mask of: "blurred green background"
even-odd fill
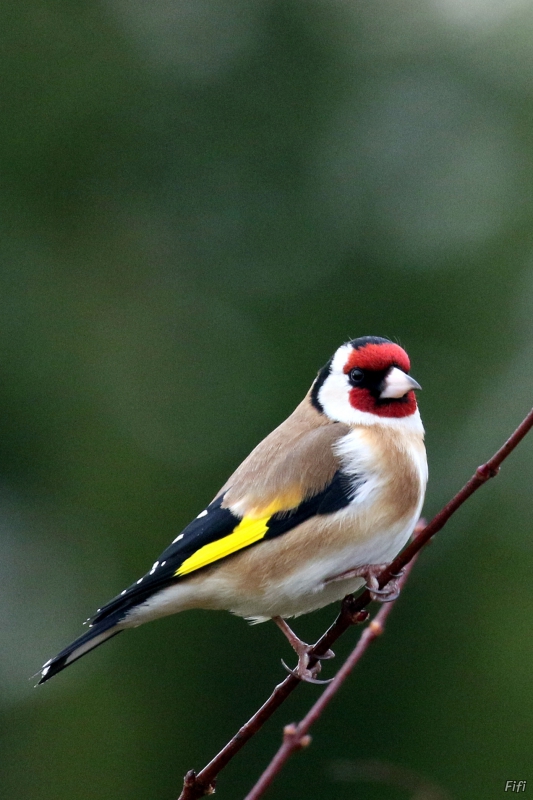
[[[515,0],[379,0],[369,3],[248,0],[119,0],[85,3],[28,0],[0,6],[2,123],[0,127],[0,681],[0,793],[10,800],[176,800],[185,770],[202,767],[283,677],[279,657],[292,658],[288,646],[272,623],[252,628],[228,614],[191,612],[154,623],[116,639],[37,691],[27,677],[81,631],[80,622],[145,571],[178,531],[208,502],[238,463],[302,398],[318,369],[345,339],[366,334],[390,336],[406,347],[424,391],[420,397],[431,469],[425,516],[431,516],[517,424],[533,402],[533,2]],[[500,477],[473,498],[422,556],[387,629],[315,729],[312,747],[293,759],[268,796],[282,800],[318,797],[334,800],[406,798],[406,789],[360,782],[350,763],[371,759],[419,774],[456,800],[499,798],[508,779],[533,781],[533,590],[532,437],[507,461]],[[220,778],[217,797],[244,797],[280,741],[281,726],[303,715],[320,690],[304,685]],[[310,642],[337,613],[332,607],[297,621],[294,628]],[[323,674],[331,674],[357,638],[354,630],[336,647],[338,658]]]

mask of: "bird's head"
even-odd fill
[[[422,387],[409,375],[410,359],[403,348],[387,339],[367,336],[355,339],[339,347],[335,354],[319,373],[311,391],[311,402],[317,410],[335,421],[351,424],[372,424],[378,422],[395,424],[400,420],[419,416],[414,390]]]

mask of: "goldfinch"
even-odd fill
[[[290,416],[252,451],[205,509],[174,540],[148,572],[95,613],[85,633],[41,668],[39,684],[44,682],[94,648],[123,630],[187,609],[223,609],[256,622],[274,619],[299,655],[298,677],[313,680],[317,670],[307,670],[307,647],[290,629],[284,619],[307,613],[338,600],[368,584],[378,598],[375,574],[395,557],[411,536],[421,511],[427,479],[424,432],[414,392],[421,387],[409,374],[410,364],[406,351],[386,338],[366,336],[343,344],[318,374],[307,395]]]

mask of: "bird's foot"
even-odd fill
[[[381,589],[377,577],[389,564],[368,564],[347,571],[331,578],[326,581],[326,583],[358,577],[364,578],[372,600],[380,602],[391,602],[397,599],[400,593],[400,590],[398,582],[404,571],[397,574],[392,575],[390,581]]]
[[[366,587],[370,594],[371,599],[383,603],[392,602],[398,598],[400,594],[399,580],[403,573],[403,571],[397,574],[392,575],[390,581],[382,588],[379,587],[379,583],[377,577],[388,565],[369,565],[364,576],[366,580]]]
[[[306,666],[309,662],[309,656],[303,658],[299,657],[297,668],[291,669],[282,658],[281,662],[285,670],[291,675],[299,680],[309,683],[320,685],[329,684],[333,679],[322,680],[315,677],[320,671],[321,667],[320,660],[311,668]]]
[[[331,680],[319,680],[317,677],[321,670],[320,660],[326,660],[334,657],[333,651],[329,650],[323,655],[313,657],[319,659],[317,663],[310,667],[311,653],[313,649],[313,645],[308,644],[299,639],[286,622],[280,617],[273,617],[272,619],[284,634],[298,656],[298,663],[295,669],[290,669],[282,659],[282,663],[287,672],[302,681],[317,684],[322,684],[329,683]]]

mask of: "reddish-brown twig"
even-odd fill
[[[396,600],[383,605],[379,612],[362,633],[357,645],[322,694],[310,709],[300,723],[286,726],[283,732],[283,743],[253,788],[246,796],[245,800],[259,800],[264,794],[291,755],[297,750],[309,745],[311,741],[309,730],[344,683],[348,676],[362,657],[371,643],[383,633],[386,620]],[[416,555],[406,568],[398,583],[398,587],[402,589],[416,560]],[[422,524],[420,531],[424,529]]]
[[[415,540],[410,543],[378,578],[380,587],[387,585],[393,573],[398,573],[445,524],[448,520],[467,499],[488,480],[497,474],[501,464],[530,430],[533,426],[533,408],[503,446],[484,464],[478,468],[474,474],[464,486],[429,523]],[[263,705],[200,773],[188,772],[185,778],[183,790],[178,800],[197,800],[213,791],[216,778],[220,772],[246,743],[262,726],[301,682],[291,675],[278,685]],[[349,596],[343,600],[340,614],[330,628],[316,643],[312,651],[316,656],[324,654],[339,637],[343,633],[355,622],[362,621],[361,614],[371,599],[367,590],[356,598]],[[311,658],[310,666],[317,662]]]
[[[191,770],[185,776],[183,789],[178,800],[196,800],[214,792],[215,780],[220,772],[246,743],[262,726],[300,683],[299,679],[290,675],[277,685],[268,699],[258,710],[237,732],[214,758],[200,773],[196,774]],[[341,611],[337,619],[326,633],[313,648],[313,653],[320,654],[327,652],[329,644],[323,646],[322,642],[332,643],[351,625],[363,622],[369,617],[363,609],[352,613],[352,606],[356,600],[351,596],[347,596],[343,601]],[[311,659],[309,664],[313,665],[317,659]]]

